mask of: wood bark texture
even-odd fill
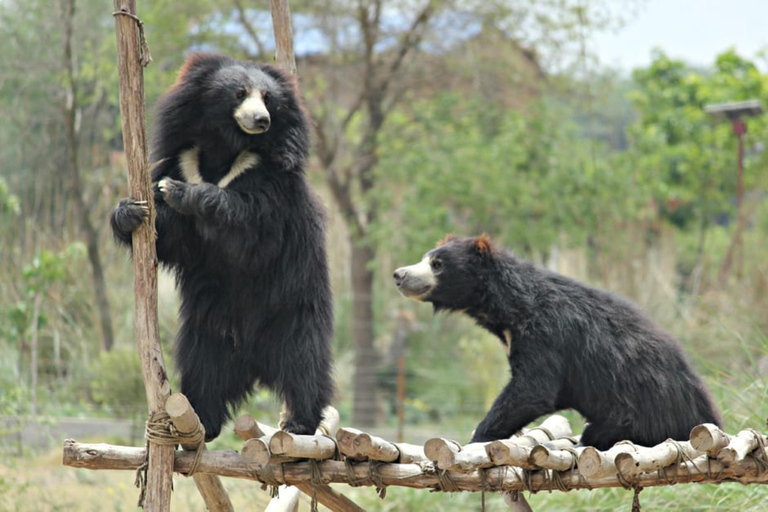
[[[114,0],[114,11],[119,14],[114,15],[117,44],[120,102],[122,130],[128,170],[129,193],[134,199],[147,201],[151,212],[148,220],[133,233],[134,292],[135,296],[134,327],[150,413],[163,411],[166,400],[170,394],[170,385],[168,381],[159,340],[157,309],[157,259],[155,249],[155,214],[148,165],[143,74],[140,58],[140,43],[135,0]],[[150,444],[145,510],[149,512],[167,512],[170,508],[174,454],[174,446]]]
[[[195,472],[192,477],[205,503],[207,509],[211,512],[234,512],[234,508],[220,478],[215,475]],[[199,418],[186,397],[182,394],[178,393],[172,395],[166,400],[165,409],[177,431],[183,435],[191,434],[201,427]],[[189,443],[180,443],[184,450],[195,452],[199,447]],[[204,440],[200,449],[207,450]]]

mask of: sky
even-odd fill
[[[651,64],[651,50],[655,47],[661,48],[669,57],[682,59],[694,65],[710,66],[718,54],[731,47],[735,47],[738,53],[747,58],[756,59],[756,63],[764,71],[768,71],[768,61],[756,58],[757,51],[768,46],[768,0],[646,0],[635,16],[628,20],[627,24],[616,33],[604,33],[595,35],[591,42],[592,49],[598,56],[601,63],[627,71]]]

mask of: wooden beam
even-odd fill
[[[641,473],[633,482],[643,487],[663,486],[671,483],[712,482],[768,483],[768,473],[763,472],[754,457],[749,457],[727,468],[717,460],[701,456],[693,460],[666,468],[664,479],[654,473]],[[208,451],[203,453],[198,467],[201,472],[236,478],[264,481],[263,475],[267,472],[290,485],[307,485],[311,480],[312,469],[308,461],[265,467],[249,466],[237,452],[228,451]],[[64,445],[64,465],[92,469],[135,470],[144,460],[146,452],[144,448],[79,443],[68,439]],[[449,471],[449,476],[460,490],[478,492],[484,489],[489,492],[528,490],[526,480],[518,468],[500,466],[479,470],[469,472]],[[433,471],[426,471],[418,464],[381,463],[375,467],[376,481],[384,485],[440,490],[440,479]],[[350,478],[363,485],[376,485],[371,479],[371,466],[366,462],[351,464],[351,476],[344,462],[332,460],[316,462],[323,481],[329,483],[349,483]],[[558,477],[568,489],[622,487],[615,474],[588,479],[575,470],[559,472]],[[533,491],[550,490],[551,476],[542,472],[533,472],[528,479]],[[178,450],[175,454],[175,471],[185,473],[192,467],[195,454]],[[763,450],[763,456],[768,456],[768,450]]]
[[[200,441],[202,445],[200,449],[207,450],[204,440],[204,430],[197,415],[188,400],[183,394],[175,393],[168,398],[165,405],[165,409],[177,431],[183,436],[192,434],[202,428]],[[224,487],[219,477],[215,475],[195,472],[192,477],[205,503],[207,509],[211,512],[234,512],[234,508]],[[199,447],[193,444],[181,442],[181,446],[184,450],[196,452]]]
[[[275,58],[276,64],[283,69],[295,75],[297,71],[294,52],[291,16],[288,0],[271,0],[271,10],[276,47]]]
[[[272,455],[269,450],[270,437],[278,431],[272,427],[258,422],[249,415],[242,415],[235,420],[235,431],[240,438],[246,441],[242,450],[242,457],[247,463],[260,465],[274,461],[291,460],[277,455]],[[325,484],[316,486],[314,491],[319,503],[335,512],[365,512],[347,497]],[[298,490],[310,496],[312,495],[313,487],[309,481],[291,486],[281,485],[278,490],[280,498],[276,504],[270,503],[270,512],[275,512],[290,509],[290,504],[299,495],[294,491]],[[335,408],[329,406],[324,410],[322,423],[316,432],[326,434],[339,428],[339,416]]]
[[[138,352],[140,357],[149,411],[155,414],[161,412],[170,393],[170,387],[159,341],[157,310],[157,259],[155,249],[155,214],[148,165],[142,61],[146,64],[149,60],[148,50],[140,37],[141,29],[136,10],[136,0],[114,0],[114,15],[117,45],[121,122],[128,172],[129,193],[134,199],[147,201],[150,212],[149,219],[133,233],[134,290],[135,297],[134,324]],[[150,443],[144,508],[148,512],[167,512],[170,508],[174,454],[174,446]]]

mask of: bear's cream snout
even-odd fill
[[[432,269],[428,258],[424,258],[422,261],[416,264],[399,268],[394,272],[393,276],[395,284],[400,292],[403,296],[417,300],[423,300],[436,285],[436,279]]]
[[[234,117],[240,128],[245,132],[253,135],[266,132],[270,128],[271,120],[270,115],[264,101],[261,91],[255,90],[235,109]]]

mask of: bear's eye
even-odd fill
[[[270,91],[264,91],[262,97],[263,95],[263,101],[265,105],[265,106],[269,106],[271,100],[271,96],[269,92]]]
[[[430,265],[433,271],[436,272],[440,271],[443,267],[443,264],[441,260],[437,259],[433,259],[430,261]]]
[[[238,89],[237,89],[235,93],[236,98],[239,100],[244,99],[247,94],[247,92],[246,88],[242,87]]]

